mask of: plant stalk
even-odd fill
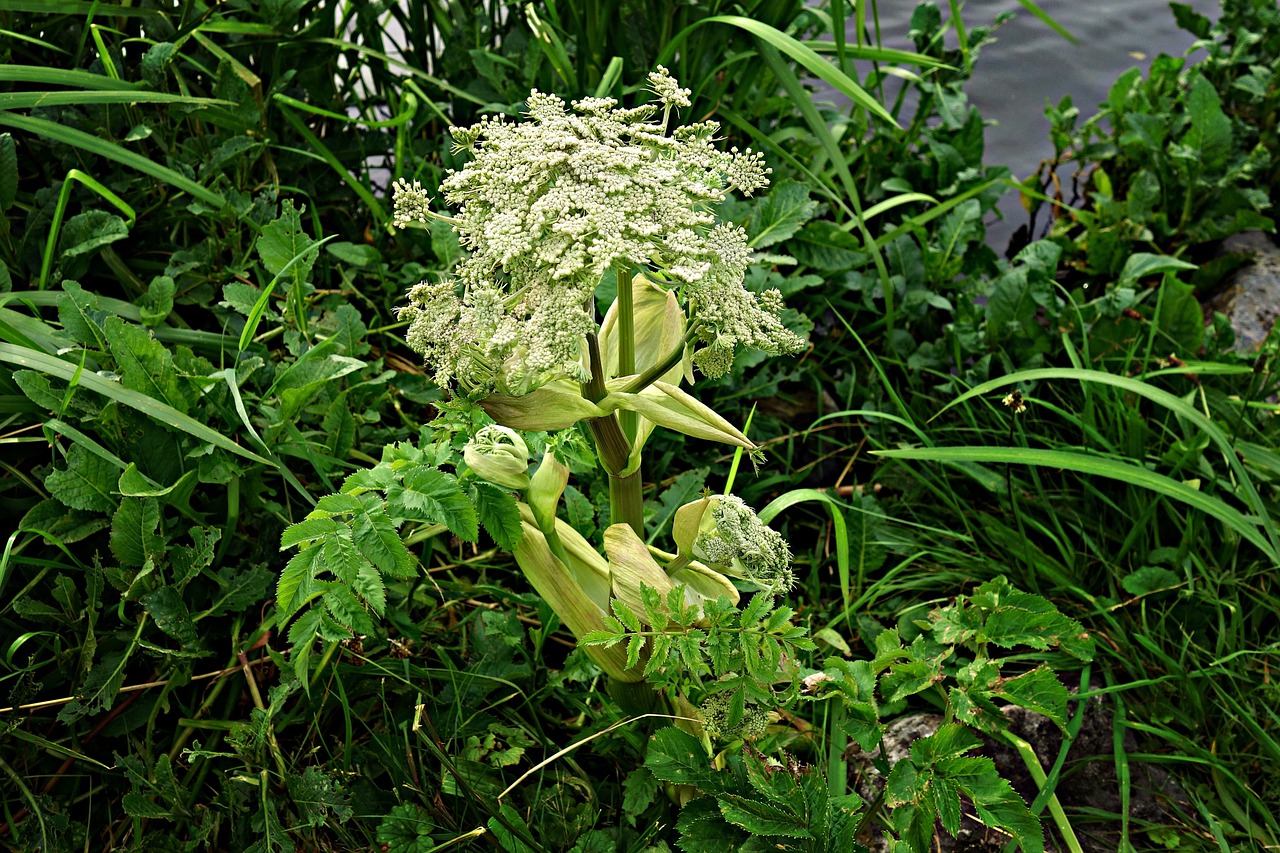
[[[609,478],[610,488],[611,523],[627,523],[639,537],[644,537],[642,480],[638,469],[630,474],[622,474],[628,467],[631,447],[616,416],[612,414],[605,417],[586,420],[596,444],[598,453]],[[591,378],[583,387],[583,394],[589,401],[598,402],[607,394],[598,338],[594,333],[587,336]]]

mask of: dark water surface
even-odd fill
[[[995,31],[995,41],[984,45],[965,92],[987,121],[996,123],[986,129],[986,163],[1009,166],[1018,180],[1035,171],[1042,160],[1053,153],[1048,137],[1049,123],[1043,116],[1046,100],[1055,104],[1069,94],[1085,119],[1095,114],[1116,78],[1130,67],[1141,67],[1145,74],[1151,59],[1161,52],[1181,57],[1192,45],[1195,37],[1177,27],[1166,0],[1040,0],[1037,4],[1079,40],[1073,45],[1027,12],[1014,0],[971,0],[962,8],[966,27],[990,25],[1001,13],[1014,12],[1016,16]],[[907,37],[914,0],[882,0],[878,4],[882,38],[886,46],[913,49]],[[1014,229],[1026,220],[1014,194],[1010,193],[1001,204],[1006,220],[989,224],[989,244],[1002,251]],[[1195,10],[1216,20],[1220,9],[1217,0],[1184,0]],[[938,2],[946,16],[947,3]]]

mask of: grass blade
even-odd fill
[[[1136,464],[1081,452],[1012,447],[946,447],[872,451],[875,455],[892,458],[949,463],[978,463],[1027,465],[1062,469],[1124,482],[1154,491],[1203,511],[1237,532],[1275,561],[1280,562],[1280,555],[1258,528],[1259,522],[1245,515],[1219,499],[1180,482]]]
[[[152,161],[143,156],[85,132],[47,120],[0,111],[0,125],[13,127],[73,146],[137,170],[183,191],[217,208],[223,207],[226,203],[222,196],[175,171]]]

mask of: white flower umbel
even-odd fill
[[[520,396],[559,376],[586,381],[581,353],[585,337],[596,330],[590,311],[593,292],[607,270],[647,269],[665,276],[667,286],[678,289],[706,348],[698,363],[709,375],[724,373],[738,344],[777,353],[796,351],[804,343],[777,320],[781,300],[775,292],[756,297],[741,286],[749,253],[743,229],[717,224],[711,210],[733,188],[748,195],[768,184],[760,154],[715,149],[716,122],[704,122],[666,131],[672,109],[689,105],[689,94],[661,67],[648,78],[659,103],[621,110],[612,98],[587,98],[566,107],[562,99],[534,91],[527,100],[528,121],[516,123],[492,117],[468,129],[452,128],[455,143],[475,155],[465,167],[450,174],[440,187],[446,200],[458,210],[453,224],[468,255],[457,267],[455,281],[413,287],[401,315],[411,321],[407,340],[434,368],[436,381],[474,398],[495,392]],[[395,221],[398,226],[432,217],[423,188],[403,181],[395,185]]]

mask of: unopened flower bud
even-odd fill
[[[567,485],[569,473],[569,469],[557,459],[552,451],[548,450],[544,455],[541,463],[532,477],[526,498],[540,529],[544,531],[554,530],[556,513],[560,499]]]
[[[483,480],[508,489],[523,490],[530,486],[530,478],[527,472],[529,460],[528,447],[518,432],[503,426],[491,425],[481,428],[463,449],[463,457],[468,467]]]

